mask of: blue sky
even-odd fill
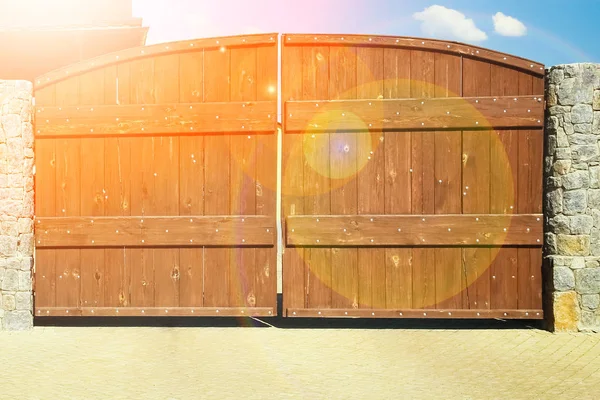
[[[194,38],[266,32],[297,33],[356,33],[430,37],[466,42],[528,58],[549,66],[561,63],[582,62],[600,62],[600,48],[599,37],[593,37],[592,32],[600,30],[600,0],[544,0],[504,0],[500,1],[478,0],[439,0],[435,1],[399,0],[145,0],[133,0],[134,15],[144,18],[144,24],[150,27],[148,44]],[[498,17],[496,25],[492,16]]]

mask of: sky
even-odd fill
[[[144,18],[144,26],[149,26],[148,44],[196,38],[257,33],[356,33],[407,36],[452,40],[477,45],[523,57],[551,66],[557,64],[577,62],[600,62],[600,44],[597,35],[600,16],[600,0],[504,0],[500,1],[480,0],[439,0],[433,1],[411,0],[171,0],[133,0],[134,16]]]

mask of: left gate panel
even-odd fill
[[[36,79],[36,269],[35,316],[235,315],[274,315],[276,310],[276,242],[275,215],[277,83],[277,35],[252,35],[176,42],[122,51],[61,69]]]

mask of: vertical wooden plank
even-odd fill
[[[385,137],[383,132],[371,131],[367,134],[361,134],[357,136],[357,166],[358,214],[385,214]],[[358,248],[359,308],[386,308],[386,270],[385,249],[375,248]],[[356,69],[357,99],[376,99],[383,98],[384,90],[384,50],[380,48],[360,48],[356,49],[357,56]]]
[[[441,131],[435,133],[435,165],[435,214],[454,214],[462,212],[461,171],[461,131]],[[462,250],[457,248],[435,249],[436,269],[436,303],[439,308],[459,309],[463,307],[462,297],[464,276],[462,265]],[[455,97],[462,95],[461,78],[461,60],[458,56],[440,53],[435,53],[435,97]]]
[[[132,169],[131,162],[131,145],[133,138],[105,138],[105,154],[104,158],[105,166],[104,184],[105,190],[105,216],[128,216],[131,212],[131,173]],[[131,284],[130,275],[133,265],[138,266],[133,258],[132,252],[136,253],[140,250],[126,249],[113,249],[104,249],[105,259],[105,306],[124,307],[131,304]]]
[[[179,151],[180,155],[179,162],[179,211],[180,215],[204,215],[204,136],[181,136],[179,140]],[[180,248],[180,307],[203,306],[203,257],[204,251],[201,247]],[[192,52],[179,54],[179,101],[184,103],[203,102],[203,52]]]
[[[385,172],[385,214],[411,214],[411,132],[386,132],[384,144]],[[386,268],[385,276],[386,280],[386,308],[412,308],[412,249],[400,248],[394,248],[385,250]],[[383,72],[384,98],[410,98],[410,50],[386,49],[384,51]]]
[[[154,93],[154,86],[155,70],[154,58],[146,58],[133,61],[129,63],[130,71],[130,76],[129,80],[130,84],[130,100],[132,104],[152,104],[155,102]]]
[[[314,135],[305,135],[303,146],[305,155],[304,172],[304,201],[305,213],[310,215],[321,214],[330,215],[330,152],[329,133]],[[306,257],[309,268],[307,280],[308,286],[307,295],[309,308],[331,308],[331,249],[327,248],[314,247],[305,250]],[[321,46],[303,47],[303,54],[302,91],[304,99],[329,99],[329,48]]]
[[[36,173],[34,178],[35,184],[35,215],[39,217],[52,217],[56,215],[56,164],[55,139],[35,139],[35,157]],[[54,249],[35,249],[35,292],[34,296],[35,307],[54,307],[56,303],[56,274],[55,257],[56,253]],[[51,106],[55,104],[55,85],[51,85],[35,92],[35,101],[38,106]]]
[[[230,211],[230,147],[231,141],[229,135],[205,136],[205,215],[227,215]],[[227,306],[229,302],[229,280],[230,248],[210,248],[206,247],[204,253],[204,305],[209,307],[214,306]],[[229,81],[230,77],[230,49],[224,51],[216,50],[204,51],[204,98],[206,102],[223,101],[230,101]]]
[[[467,214],[471,213],[490,214],[490,142],[494,133],[490,131],[463,131],[463,154],[462,163],[463,183],[462,187],[463,195],[463,213]],[[490,276],[491,249],[483,247],[463,248],[463,266],[466,283],[466,302],[465,307],[472,309],[490,309]],[[470,59],[463,57],[463,96],[489,96],[491,89],[491,67],[489,63]]]
[[[204,211],[204,139],[201,135],[188,137],[182,136],[179,140],[180,149],[179,170],[180,184],[179,191],[179,207],[180,215],[188,215],[192,216],[203,215]],[[180,248],[180,307],[203,306],[203,248]],[[186,76],[182,76],[182,86]]]
[[[191,52],[189,53],[181,53],[179,56],[179,101],[183,103],[203,102],[203,52]]]
[[[104,138],[87,138],[83,137],[81,141],[81,156],[85,161],[86,167],[81,169],[81,198],[80,210],[82,216],[104,216],[105,200],[105,194],[104,175],[105,171],[104,154]],[[85,307],[95,307],[104,305],[104,249],[81,249],[81,304]],[[92,110],[94,105],[104,105],[105,85],[105,69],[100,69],[80,75],[80,89],[79,104],[89,106]]]
[[[434,150],[435,136],[434,132],[411,132],[411,139],[411,203],[412,214],[434,214]],[[413,308],[432,308],[435,304],[435,251],[431,248],[420,247],[412,249],[413,257]],[[421,51],[410,51],[410,96],[414,98],[428,98],[435,96],[435,58],[434,53]]]
[[[179,163],[179,137],[160,137],[154,139],[155,183],[155,195],[153,199],[154,215],[179,215],[179,172],[177,167]],[[180,278],[179,249],[171,248],[154,249],[155,291],[155,306],[179,306],[179,298],[180,292],[179,288]],[[155,103],[174,103],[179,101],[179,54],[155,57],[154,82]],[[164,232],[168,236],[168,230]]]
[[[285,218],[290,215],[304,215],[303,183],[304,181],[303,170],[304,161],[303,144],[302,134],[288,134],[284,132],[282,143],[282,226],[285,227]],[[283,257],[283,285],[282,289],[284,309],[293,308],[306,308],[306,280],[307,274],[304,248],[285,247]],[[282,54],[282,101],[295,100],[302,100],[302,72],[303,48],[298,46],[289,46],[283,45]],[[285,120],[287,114],[284,108],[283,112]]]
[[[80,158],[81,144],[80,139],[56,139],[56,182],[58,189],[56,193],[56,216],[80,216],[80,206],[81,184],[80,180],[81,162]],[[57,275],[56,286],[56,306],[63,307],[79,307],[81,303],[81,282],[80,278],[81,258],[79,249],[62,249],[56,251],[56,271]],[[56,83],[56,106],[76,105],[79,101],[80,82],[78,77]]]
[[[256,135],[231,135],[230,162],[230,207],[229,214],[234,215],[250,215],[255,214],[256,206]],[[252,307],[256,305],[255,278],[255,248],[231,248],[229,271],[229,305],[233,307],[247,306]],[[231,49],[231,86],[230,101],[256,101],[256,94],[257,52],[255,47]]]
[[[490,213],[495,214],[511,214],[516,212],[516,202],[518,198],[518,131],[508,130],[496,132],[496,136],[492,136],[491,151],[491,164]],[[492,254],[493,261],[490,272],[492,276],[491,283],[491,309],[517,309],[518,297],[518,286],[517,282],[518,268],[518,252],[516,248],[503,247],[498,249],[496,255]],[[491,95],[519,95],[519,71],[495,65],[491,65]]]
[[[363,135],[363,133],[354,133],[336,132],[329,135],[331,183],[331,215],[350,215],[357,214],[357,135]],[[331,252],[332,267],[332,308],[358,308],[358,256],[357,249],[351,248],[333,248]],[[356,98],[356,66],[357,58],[353,47],[330,47],[329,72],[329,92],[331,100]]]
[[[448,132],[435,132],[435,177],[436,181],[435,194],[435,214],[453,214],[461,212],[461,199],[462,195],[460,191],[461,179],[461,132],[452,131]],[[460,248],[435,248],[436,272],[436,302],[438,308],[459,309],[463,307],[462,300],[463,281],[462,252]]]
[[[137,139],[125,138],[104,138],[104,162],[105,166],[104,183],[104,215],[111,216],[130,215],[131,199],[131,186],[130,182],[131,172],[131,141]],[[104,298],[105,306],[122,307],[130,305],[131,301],[130,287],[131,283],[130,276],[132,265],[136,265],[137,257],[131,257],[131,252],[138,252],[138,250],[128,249],[112,249],[104,249],[105,262],[104,267]],[[120,64],[105,69],[104,104],[129,104],[130,94],[130,73],[129,64]]]
[[[518,213],[542,213],[542,186],[543,135],[542,130],[521,130],[516,132],[518,136],[518,181],[516,206]],[[537,248],[517,248],[518,267],[517,281],[518,286],[517,305],[519,309],[530,309],[541,308],[541,250]],[[539,80],[519,71],[519,95],[539,94],[538,84]]]
[[[256,136],[256,179],[255,183],[256,201],[255,214],[276,217],[277,191],[277,135],[275,131],[271,134]],[[255,286],[256,306],[261,307],[271,306],[276,308],[277,302],[277,248],[274,246],[270,248],[256,248],[255,253]],[[278,60],[278,46],[257,47],[257,65],[256,69],[257,101],[277,100]]]
[[[155,168],[153,138],[149,137],[131,138],[131,215],[143,216],[148,215],[153,215],[152,202],[155,192],[154,176]],[[130,269],[130,285],[131,305],[146,307],[155,306],[155,293],[154,250],[150,248],[142,248],[129,250],[130,258],[124,257],[124,262]],[[152,87],[154,83],[154,64],[152,60],[140,60],[124,65],[119,65],[118,69],[119,79],[119,97],[122,104],[141,104],[154,103],[154,97]],[[115,259],[114,264],[120,266]],[[116,274],[120,270],[114,268]]]

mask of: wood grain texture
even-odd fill
[[[303,168],[304,210],[306,214],[329,214],[331,207],[330,192],[331,188],[330,155],[330,147],[329,134],[321,134],[314,137],[306,135],[303,140],[304,164]],[[332,280],[331,249],[321,248],[317,249],[305,249],[305,256],[308,268],[307,281],[307,304],[312,307],[320,307],[327,308],[331,307],[332,293],[331,285]],[[329,47],[303,47],[302,92],[303,98],[329,98]]]
[[[36,309],[36,317],[110,317],[270,317],[276,315],[276,309],[269,307],[255,307],[251,308],[241,307],[123,307],[119,308],[107,307],[82,307],[78,308],[56,307],[41,307]]]
[[[351,216],[337,215],[287,216],[287,245],[304,246],[448,246],[466,245],[470,246],[517,245],[542,246],[543,225],[541,214],[506,215],[459,215],[438,215],[355,215]]]
[[[232,133],[243,134],[247,132],[273,133],[275,131],[277,104],[272,101],[255,102],[209,103],[167,103],[151,105],[111,105],[87,107],[55,108],[40,107],[38,112],[37,135],[41,137],[80,137],[138,135],[172,135],[181,134],[190,135],[202,133]]]
[[[34,177],[35,191],[35,216],[52,217],[56,215],[56,141],[52,139],[35,141],[35,156],[36,173]],[[35,292],[34,303],[35,307],[56,306],[56,251],[52,249],[40,249],[36,247],[34,256],[36,266],[35,277]],[[55,104],[56,86],[50,86],[35,93],[37,104],[48,105]]]
[[[205,215],[225,215],[229,213],[231,199],[230,195],[231,135],[222,136],[205,136],[204,158],[205,162],[205,203],[204,207]],[[229,306],[230,284],[229,268],[230,262],[230,248],[204,248],[204,306]],[[216,49],[204,52],[204,99],[208,102],[230,102],[231,91],[230,84],[231,50],[220,51]]]
[[[286,131],[291,132],[305,131],[310,132],[328,132],[337,130],[362,131],[367,129],[382,130],[453,129],[466,129],[528,127],[542,127],[543,104],[540,97],[530,96],[503,96],[499,97],[456,97],[429,99],[387,99],[379,100],[375,97],[370,100],[339,100],[293,101],[285,103],[288,114],[286,121]]]
[[[379,308],[370,309],[325,309],[307,308],[303,309],[286,309],[286,317],[340,318],[398,318],[421,319],[497,319],[525,319],[536,320],[543,319],[543,309],[527,309],[517,310],[513,309],[483,310],[445,309],[426,310]]]
[[[264,45],[277,48],[278,39],[277,34],[270,34],[246,35],[222,37],[206,38],[165,43],[149,46],[137,47],[101,56],[52,71],[35,79],[34,88],[38,90],[61,81],[70,79],[87,71],[116,64],[130,63],[138,61],[172,54],[193,52],[200,53],[204,50],[216,50],[229,48],[230,46],[241,47]]]
[[[60,216],[80,216],[81,174],[82,167],[81,152],[81,141],[77,139],[71,140],[62,139],[56,141],[56,182],[57,188],[56,192],[55,215]],[[56,252],[56,306],[80,306],[81,302],[81,253],[79,249],[63,249]],[[56,85],[56,105],[61,106],[71,105],[79,103],[80,79],[62,82]]]
[[[285,228],[285,215],[304,215],[304,189],[303,184],[304,180],[303,167],[304,163],[303,138],[301,134],[294,135],[284,135],[282,144],[281,167],[282,171],[281,182],[281,200],[282,206],[281,225]],[[282,293],[284,307],[303,308],[306,304],[306,279],[307,275],[304,248],[283,248],[283,260]],[[284,101],[302,99],[302,71],[303,47],[282,47],[282,76],[281,85],[283,114],[287,115]]]
[[[544,75],[544,64],[511,55],[475,46],[454,42],[440,40],[397,36],[332,34],[284,34],[281,42],[287,47],[298,45],[338,45],[371,46],[410,49],[435,53],[448,53],[465,58],[476,59],[518,68],[531,74],[538,75]]]
[[[241,215],[209,216],[183,216],[161,217],[132,216],[120,217],[41,217],[36,219],[36,237],[39,247],[90,247],[123,246],[147,247],[160,246],[200,246],[204,245],[225,246],[229,245],[252,246],[273,246],[275,239],[275,220],[270,216]]]

